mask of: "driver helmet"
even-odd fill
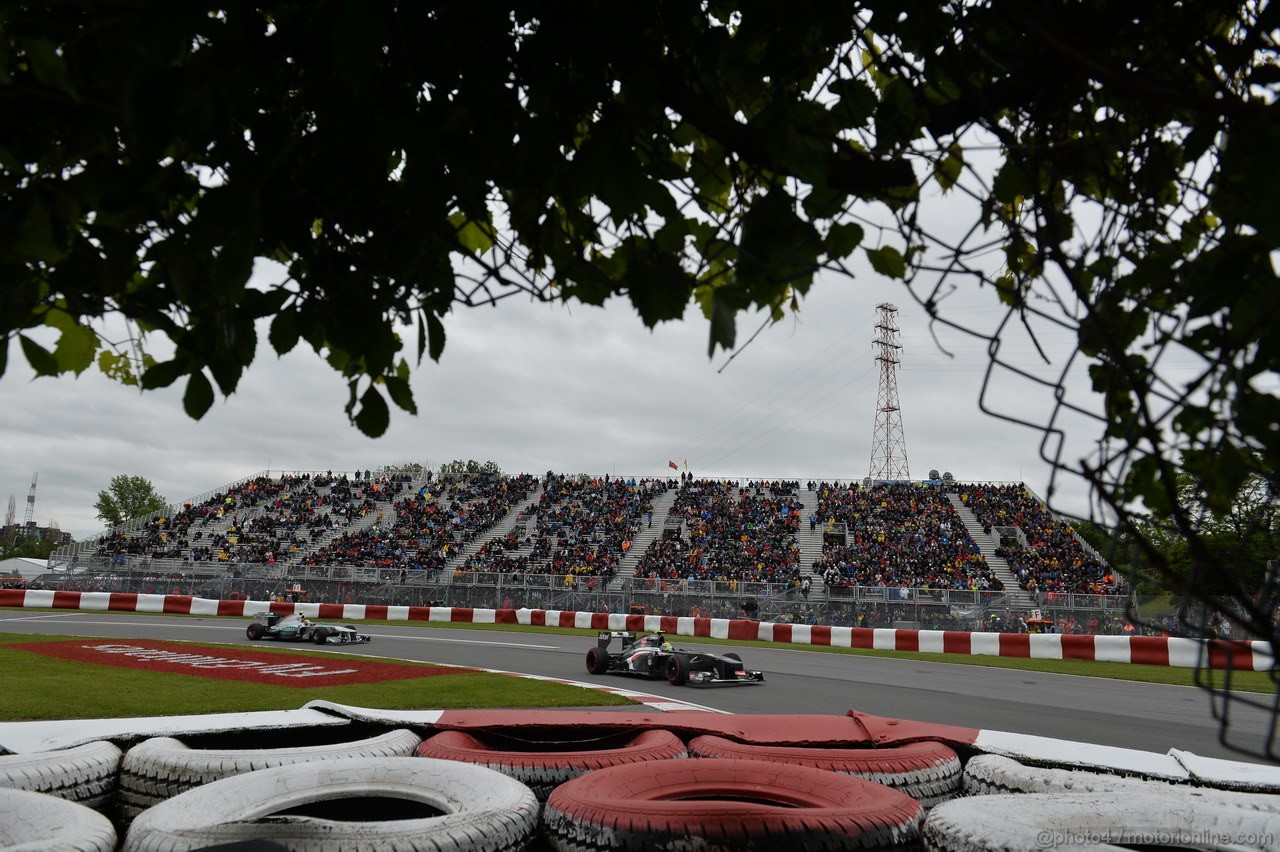
[[[306,625],[310,625],[311,624],[311,620],[307,617],[304,616],[302,619],[302,624]]]
[[[671,643],[663,641],[660,646],[662,651],[672,651],[673,647]]]

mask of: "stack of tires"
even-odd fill
[[[107,815],[116,791],[122,752],[110,742],[92,742],[73,748],[48,752],[0,755],[0,848],[49,849],[75,849],[87,852],[110,852],[116,848],[117,832]]]
[[[963,782],[965,796],[932,810],[922,830],[927,850],[1041,849],[1065,846],[1116,849],[1124,847],[1268,849],[1280,844],[1280,796],[1224,790],[1065,768],[1029,766],[998,755],[979,755],[967,761]]]
[[[408,729],[338,729],[346,739],[333,743],[333,730],[276,733],[252,748],[254,735],[146,739],[124,753],[105,741],[58,752],[0,756],[0,819],[0,848],[189,851],[214,847],[325,850],[646,850],[655,848],[984,850],[1115,844],[1269,848],[1280,838],[1280,797],[1023,764],[993,755],[972,756],[962,769],[958,753],[937,741],[878,748],[758,744],[698,732],[566,725],[559,728],[494,727],[431,731],[425,741]]]

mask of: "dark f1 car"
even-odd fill
[[[352,625],[323,624],[314,622],[299,614],[293,614],[282,617],[274,612],[255,613],[253,622],[249,624],[246,630],[247,637],[251,640],[271,639],[286,641],[309,641],[319,644],[344,644],[365,643],[371,641],[370,635],[358,633]]]
[[[673,685],[691,684],[695,685],[760,683],[764,681],[764,673],[745,669],[740,657],[733,653],[721,655],[695,650],[673,647],[660,632],[639,637],[634,632],[614,631],[600,631],[596,648],[589,649],[586,656],[586,669],[593,674],[618,673],[651,678],[665,678]],[[608,649],[614,639],[621,639],[621,650],[612,654]]]

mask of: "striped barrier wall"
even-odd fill
[[[1049,659],[1075,659],[1166,666],[1265,671],[1275,664],[1269,642],[1116,635],[1023,634],[786,624],[746,620],[519,609],[492,609],[351,604],[289,603],[243,600],[218,600],[176,595],[38,590],[0,590],[0,607],[241,617],[269,610],[283,615],[296,612],[324,620],[420,621],[442,623],[488,623],[601,630],[658,631],[680,636],[912,652]]]

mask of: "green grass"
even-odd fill
[[[343,686],[303,688],[206,678],[200,676],[88,664],[51,658],[5,645],[37,641],[83,641],[85,637],[0,634],[0,669],[5,687],[0,690],[0,720],[19,721],[77,718],[101,718],[296,709],[311,700],[324,699],[340,703],[386,709],[515,708],[575,707],[632,705],[633,701],[602,691],[490,673],[474,672]],[[279,648],[255,647],[255,651],[291,655],[307,655],[331,661],[337,659],[367,660],[367,658]],[[225,646],[181,643],[188,646],[218,648]],[[424,664],[404,662],[405,667]]]

